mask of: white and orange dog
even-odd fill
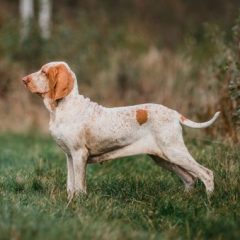
[[[183,141],[181,124],[193,128],[205,128],[212,124],[219,115],[218,111],[210,121],[202,123],[196,123],[186,118],[177,112],[161,105],[157,104],[144,104],[126,107],[108,108],[100,105],[79,94],[76,76],[66,63],[62,62],[51,62],[46,64],[38,71],[27,76],[22,79],[27,88],[33,93],[39,94],[43,99],[44,104],[50,113],[50,120],[49,127],[52,135],[57,143],[63,150],[66,154],[68,171],[67,182],[67,192],[70,199],[76,194],[81,193],[86,193],[86,167],[88,163],[100,163],[107,160],[139,154],[147,154],[158,164],[165,168],[174,172],[180,177],[184,184],[186,189],[193,187],[195,181],[198,177],[204,184],[208,193],[214,191],[214,181],[213,172],[195,161],[188,151]]]

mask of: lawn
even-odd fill
[[[0,239],[112,239],[240,239],[240,150],[233,147],[216,142],[195,140],[189,139],[187,145],[193,155],[199,162],[213,170],[215,174],[215,192],[209,200],[205,193],[203,184],[198,182],[195,189],[190,193],[185,193],[182,183],[176,176],[158,167],[146,156],[138,156],[110,162],[100,165],[89,165],[87,174],[88,194],[74,199],[67,208],[66,183],[66,164],[64,155],[50,138],[33,134],[27,135],[1,134],[0,139]]]

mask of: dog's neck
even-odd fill
[[[102,106],[96,103],[91,101],[90,99],[79,94],[77,81],[75,76],[74,79],[74,85],[72,90],[68,95],[63,98],[56,101],[55,101],[47,96],[47,95],[43,97],[43,101],[45,106],[48,110],[50,113],[50,121],[52,121],[55,119],[57,112],[62,112],[60,111],[66,112],[76,103],[80,105],[83,110],[91,108],[94,109],[98,109],[102,108]]]

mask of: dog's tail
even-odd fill
[[[209,121],[201,123],[194,122],[184,117],[183,115],[179,114],[179,120],[181,124],[192,128],[205,128],[211,125],[212,124],[213,124],[220,114],[220,112],[216,112],[212,119],[209,120]]]

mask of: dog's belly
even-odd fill
[[[144,136],[144,132],[147,132],[147,129],[141,129],[138,127],[130,127],[132,128],[126,127],[124,128],[119,126],[116,122],[111,124],[109,123],[107,128],[103,126],[105,125],[104,124],[100,124],[100,126],[96,126],[89,128],[86,129],[86,145],[89,151],[90,155],[99,155],[104,154],[108,152],[122,148],[131,144],[137,141],[143,136]]]
[[[105,154],[122,148],[126,146],[124,145],[114,145],[114,144],[106,146],[102,146],[104,145],[102,143],[101,146],[94,146],[94,148],[87,149],[89,150],[89,156],[91,157],[100,156]]]
[[[130,134],[126,134],[122,136],[120,136],[117,134],[106,134],[106,133],[101,135],[101,132],[99,135],[93,134],[90,139],[87,139],[87,143],[86,145],[89,151],[90,156],[92,156],[101,155],[106,153],[112,151],[122,148],[136,141],[137,141],[138,138]]]

